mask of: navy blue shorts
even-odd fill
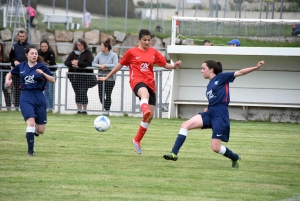
[[[43,93],[43,91],[37,90],[23,90],[21,94],[20,101],[20,107],[24,120],[27,121],[27,119],[31,118],[31,117],[35,118],[35,123],[38,124],[46,124],[47,122],[47,118],[46,107],[47,109],[45,97]]]
[[[148,103],[149,105],[153,105],[156,106],[156,94],[157,93],[153,92],[153,90],[144,83],[142,82],[141,82],[137,84],[136,85],[134,88],[134,92],[137,97],[139,97],[139,101],[140,100],[142,99],[137,95],[138,90],[142,87],[144,87],[148,89],[149,97]]]
[[[229,142],[230,132],[230,123],[228,111],[227,107],[213,107],[208,110],[208,112],[204,112],[198,113],[202,116],[203,124],[203,129],[210,128],[212,128],[213,133],[212,134],[212,139],[219,139],[225,142]]]

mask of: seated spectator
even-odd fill
[[[202,43],[203,46],[211,46],[211,42],[208,40],[204,40]]]
[[[236,47],[240,46],[240,41],[237,39],[232,39],[232,40],[228,42],[229,47],[230,46],[234,46]]]
[[[55,54],[53,50],[50,46],[48,41],[45,39],[40,42],[40,48],[38,51],[39,56],[41,56],[48,67],[49,66],[56,65],[55,56]],[[44,92],[46,100],[47,105],[47,109],[51,112],[54,107],[53,102],[54,88],[54,84],[50,82],[47,82],[45,91]],[[56,77],[55,74],[55,70],[56,72],[57,68],[49,68],[49,69],[53,75],[54,79]]]

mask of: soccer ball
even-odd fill
[[[110,121],[108,117],[104,116],[98,116],[94,121],[94,127],[97,131],[102,132],[103,132],[107,131],[110,127]]]

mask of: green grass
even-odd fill
[[[190,34],[190,25],[187,21],[185,24],[185,30],[181,33],[184,37],[191,38],[195,39],[196,44],[201,44],[204,39],[209,39],[213,44],[218,45],[227,45],[227,42],[231,40],[233,36],[238,32],[231,27],[224,30],[224,36],[209,36],[206,32],[205,36],[203,32],[205,25],[202,23],[195,23],[193,26],[194,33]],[[104,18],[102,19],[93,19],[89,29],[84,31],[94,30],[98,30],[105,33],[113,35],[114,31],[125,32],[125,18],[118,17],[114,17],[108,16],[107,26]],[[300,47],[300,41],[292,43],[288,41],[284,42],[277,42],[272,39],[268,41],[253,40],[241,37],[238,38],[241,42],[242,46],[249,47]],[[126,32],[130,34],[134,33],[137,34],[141,28],[149,29],[149,25],[150,23],[148,19],[143,20],[138,18],[127,18]],[[156,24],[162,25],[161,19],[160,21],[152,20],[152,31],[154,35],[160,38],[165,38],[170,37],[171,33],[171,20],[164,20],[164,33],[160,33],[154,32]],[[286,36],[290,36],[291,32],[291,25],[282,25],[282,29],[281,33]],[[46,24],[41,22],[44,18],[42,16],[38,16],[39,22],[38,26],[40,30],[46,30],[47,28]],[[50,31],[59,30],[65,30],[65,26],[62,24],[55,24]],[[257,27],[253,28],[249,27],[247,30],[248,34],[252,34],[256,35]],[[80,18],[73,18],[73,22],[81,24],[82,23]],[[273,29],[273,34],[277,32],[278,27],[274,25],[272,29]],[[262,25],[259,35],[263,35],[265,30]],[[245,32],[245,27],[241,26],[241,33]],[[267,30],[268,32],[270,29],[270,25],[268,25]],[[231,31],[236,31],[232,34]],[[278,38],[275,35],[274,38]]]
[[[0,200],[10,201],[21,200],[73,200],[184,200],[188,201],[211,200],[288,200],[300,200],[300,159],[299,155],[300,133],[299,124],[260,122],[243,122],[231,121],[231,138],[228,147],[240,154],[242,161],[238,170],[231,168],[231,162],[226,158],[211,151],[210,146],[211,130],[196,130],[190,131],[187,139],[180,152],[178,162],[163,160],[162,155],[170,151],[172,147],[183,119],[154,119],[142,142],[143,154],[139,155],[135,154],[131,141],[135,134],[140,122],[140,118],[128,117],[109,117],[111,121],[111,129],[104,133],[96,132],[93,126],[93,121],[96,116],[61,115],[53,114],[48,114],[48,122],[45,134],[35,139],[35,157],[28,157],[25,135],[26,126],[20,112],[0,112]]]

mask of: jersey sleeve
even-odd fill
[[[11,70],[11,74],[14,75],[19,75],[20,73],[20,64],[16,66]]]
[[[220,84],[226,83],[233,82],[235,78],[234,76],[234,72],[223,72],[222,74],[221,72],[219,76],[218,74],[218,80]]]
[[[162,67],[163,66],[166,64],[166,60],[162,54],[156,50],[154,51],[156,51],[155,58],[155,62],[157,65]]]

